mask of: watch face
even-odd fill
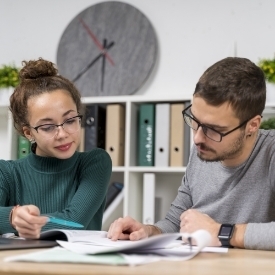
[[[225,225],[223,224],[220,229],[218,236],[221,237],[231,237],[233,232],[234,226],[229,224],[227,225]]]
[[[131,5],[120,2],[113,1],[109,2],[103,2],[92,6],[79,13],[69,24],[65,30],[60,40],[57,52],[57,64],[60,74],[73,81],[76,86],[79,90],[82,96],[126,95],[135,93],[143,84],[150,74],[156,61],[157,53],[157,41],[155,32],[150,22],[143,13]]]
[[[232,229],[229,227],[222,227],[220,234],[220,236],[230,236],[230,233]]]

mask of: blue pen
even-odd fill
[[[81,224],[74,222],[58,218],[51,216],[47,216],[48,218],[48,222],[49,222],[62,225],[70,226],[71,227],[81,228],[85,227]]]

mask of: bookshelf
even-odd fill
[[[156,188],[155,193],[160,202],[156,210],[158,218],[164,218],[165,215],[176,195],[186,168],[187,167],[154,167],[156,166],[147,167],[137,166],[137,132],[138,108],[141,103],[181,103],[192,100],[189,98],[155,97],[139,96],[111,96],[109,97],[86,97],[82,99],[83,104],[101,104],[105,105],[110,104],[121,104],[125,106],[125,139],[124,162],[124,166],[114,166],[110,182],[120,182],[124,183],[123,191],[117,200],[113,204],[109,206],[109,210],[105,212],[103,220],[103,230],[108,230],[109,224],[116,218],[128,215],[142,222],[143,188],[143,173],[154,173],[156,180]],[[16,159],[17,145],[17,136],[13,128],[12,121],[9,113],[8,106],[0,105],[0,140],[3,149],[0,154],[0,159]],[[271,117],[275,117],[275,102],[267,104],[263,114],[263,120]],[[192,145],[192,136],[189,141]]]
[[[158,212],[158,217],[163,218],[177,194],[177,190],[180,184],[185,171],[185,167],[159,167],[151,166],[149,167],[137,166],[138,142],[138,110],[140,105],[144,103],[183,103],[190,100],[190,98],[184,98],[158,97],[160,98],[141,96],[115,96],[113,97],[86,97],[82,99],[83,103],[87,105],[92,104],[122,104],[125,108],[125,139],[124,166],[114,166],[111,178],[111,182],[116,181],[124,182],[124,186],[123,195],[124,193],[123,203],[121,203],[121,195],[117,201],[116,200],[112,211],[106,211],[103,220],[103,230],[108,229],[109,224],[116,218],[128,215],[142,222],[143,188],[143,173],[155,173],[156,181],[156,196],[160,201]],[[182,119],[181,114],[180,115],[179,119]]]

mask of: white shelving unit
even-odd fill
[[[0,143],[2,147],[0,151],[0,159],[5,159],[7,160],[12,159],[16,159],[17,155],[17,137],[16,132],[14,129],[11,114],[9,110],[8,106],[3,105],[2,106],[0,102]]]
[[[178,187],[179,187],[185,171],[185,167],[143,167],[137,166],[137,156],[138,116],[139,105],[143,103],[182,103],[186,101],[190,101],[190,98],[172,98],[170,97],[152,98],[144,96],[118,96],[114,97],[87,97],[82,100],[84,104],[109,104],[118,103],[125,106],[125,142],[124,167],[113,167],[113,171],[111,181],[119,181],[124,183],[124,192],[123,208],[119,206],[120,210],[108,211],[104,217],[103,229],[108,228],[110,222],[119,217],[128,215],[142,222],[143,173],[151,172],[156,174],[156,196],[159,200],[158,216],[163,218],[169,208],[171,203],[176,196]]]
[[[176,196],[178,187],[180,186],[182,178],[185,172],[185,167],[143,167],[137,166],[137,128],[138,108],[140,104],[149,102],[154,103],[182,103],[186,101],[190,101],[190,98],[174,98],[168,97],[152,98],[145,96],[118,96],[114,97],[86,97],[82,100],[84,104],[106,104],[119,103],[125,106],[125,143],[124,166],[118,167],[113,167],[111,182],[116,181],[124,183],[123,197],[116,201],[115,205],[110,205],[112,210],[106,211],[104,217],[103,230],[107,230],[111,222],[118,217],[128,215],[142,222],[143,173],[150,172],[155,173],[156,181],[156,197],[160,199],[160,206],[157,210],[160,218],[164,217],[172,202]],[[0,154],[0,159],[16,159],[17,145],[17,136],[14,130],[8,107],[0,105],[0,140],[2,147]],[[263,116],[264,120],[270,117],[275,117],[275,103],[273,104],[267,104]]]

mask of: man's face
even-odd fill
[[[205,135],[201,127],[197,131],[193,130],[193,139],[197,149],[197,154],[200,159],[207,161],[223,161],[230,160],[230,162],[235,159],[237,160],[241,156],[244,151],[245,143],[245,131],[243,127],[234,131],[231,133],[223,137],[222,138],[221,142],[217,142],[210,139]],[[235,115],[234,112],[229,104],[225,103],[218,107],[209,105],[200,97],[194,97],[193,103],[190,112],[193,117],[198,121],[203,124],[221,133],[225,133],[233,129],[242,123]]]

